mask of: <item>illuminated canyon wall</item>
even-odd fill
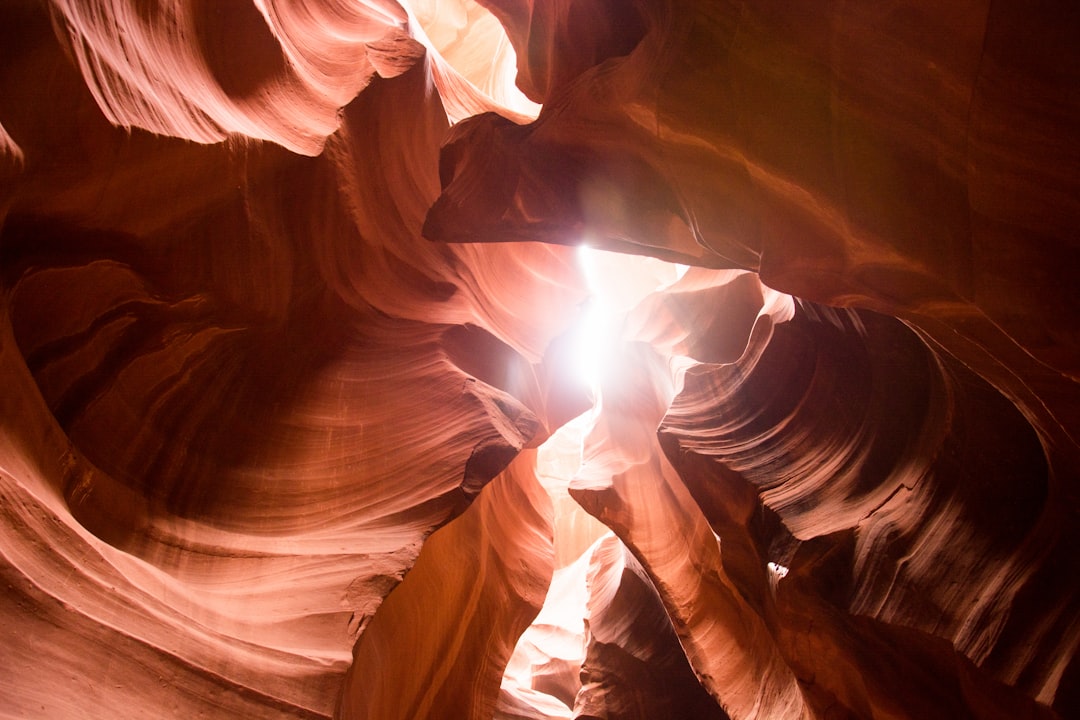
[[[712,0],[6,0],[0,17],[0,718],[337,718],[375,720],[1080,718],[1080,49],[1080,7],[1070,2],[727,2]]]

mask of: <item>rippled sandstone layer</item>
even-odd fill
[[[0,717],[236,717],[449,718],[1064,718],[1080,716],[1080,578],[1077,234],[1080,230],[1080,12],[1070,3],[780,3],[449,0],[16,0],[0,5],[0,391]],[[581,244],[692,265],[685,275],[600,255],[590,270],[572,247]],[[593,334],[608,357],[593,388],[577,372],[576,348]],[[605,301],[608,327],[590,325]]]

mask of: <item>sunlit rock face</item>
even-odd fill
[[[533,0],[14,0],[0,4],[0,406],[0,716],[18,718],[642,719],[647,718],[1080,718],[1080,526],[1078,522],[1080,137],[1080,13],[1072,3],[898,3]]]

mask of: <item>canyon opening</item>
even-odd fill
[[[1080,7],[1076,3],[645,0],[6,0],[0,7],[0,718],[339,718],[343,720],[940,720],[1080,717],[1080,292]]]

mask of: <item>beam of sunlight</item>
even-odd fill
[[[679,281],[688,270],[687,266],[674,264],[646,256],[631,255],[601,250],[583,244],[577,247],[577,258],[590,293],[590,298],[584,309],[576,333],[575,348],[575,362],[580,379],[591,391],[594,401],[598,400],[600,380],[613,362],[617,362],[620,344],[624,342],[623,327],[626,314],[651,293],[667,288]]]
[[[681,280],[689,268],[648,257],[603,251],[582,244],[577,250],[577,260],[590,295],[572,331],[575,371],[590,390],[593,407],[555,431],[538,449],[534,473],[552,500],[555,571],[542,611],[527,631],[520,637],[503,675],[503,691],[534,707],[540,701],[570,713],[572,709],[535,686],[544,687],[544,673],[561,664],[578,668],[586,660],[587,636],[584,620],[588,612],[589,589],[586,581],[591,548],[611,530],[593,517],[569,495],[568,486],[582,471],[586,441],[602,409],[600,388],[606,375],[617,371],[625,343],[639,340],[626,317],[650,294],[665,290]],[[671,358],[675,370],[685,362],[688,358]]]

